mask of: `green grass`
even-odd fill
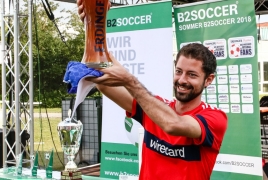
[[[49,109],[42,108],[40,109],[37,107],[34,108],[34,113],[39,113],[41,110],[41,113],[46,113],[46,111],[50,113],[61,113],[62,109],[60,108],[47,108]]]
[[[59,171],[63,170],[66,163],[64,161],[64,155],[61,146],[57,130],[57,126],[60,121],[62,121],[62,117],[52,117],[45,115],[40,115],[38,114],[34,116],[34,143],[33,141],[34,147],[34,152],[38,152],[38,156],[39,168],[44,169],[46,166],[48,162],[45,158],[45,154],[47,153],[51,153],[51,152],[53,148],[54,153],[53,160],[53,170]],[[39,113],[41,109],[41,114],[42,113],[60,113],[61,115],[61,108],[56,108],[42,109],[35,108],[33,113]],[[30,165],[31,164],[27,163],[26,162],[25,167],[29,167]]]
[[[38,151],[39,155],[38,157],[39,162],[39,166],[44,168],[46,163],[47,163],[44,157],[45,157],[45,153],[49,152],[53,149],[54,153],[53,164],[53,169],[56,170],[63,170],[64,167],[62,163],[64,163],[63,157],[64,158],[60,143],[59,136],[58,137],[57,127],[58,123],[63,119],[59,118],[52,118],[54,117],[48,119],[46,118],[35,118],[34,121],[34,151]]]
[[[47,163],[44,157],[45,157],[45,153],[49,152],[50,153],[52,149],[54,150],[53,167],[54,170],[63,170],[64,166],[62,163],[64,163],[64,158],[63,153],[57,131],[57,127],[58,123],[63,119],[59,118],[49,118],[49,121],[48,119],[43,117],[42,119],[40,118],[35,118],[34,121],[34,151],[38,151],[39,155],[39,167],[44,168],[46,163]],[[54,112],[49,109],[48,112]]]

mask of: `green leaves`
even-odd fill
[[[62,98],[69,96],[67,93],[67,84],[63,83],[63,78],[67,65],[69,61],[81,61],[84,50],[84,37],[83,24],[78,17],[77,12],[67,11],[63,10],[62,14],[68,14],[67,17],[55,17],[55,22],[60,30],[61,36],[59,33],[55,25],[47,16],[42,5],[38,3],[36,10],[33,14],[36,18],[36,21],[33,21],[33,43],[34,41],[33,50],[34,72],[34,83],[35,101],[38,101],[39,95],[41,99],[40,101],[44,103],[46,107],[60,107]],[[57,9],[57,5],[50,2],[50,5],[53,12]]]

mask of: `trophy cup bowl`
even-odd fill
[[[83,0],[84,10],[86,15],[84,20],[85,30],[85,45],[84,54],[82,59],[82,63],[84,63],[90,68],[106,68],[112,66],[112,61],[109,56],[108,49],[107,51],[106,36],[106,18],[107,12],[109,8],[109,0],[85,0],[84,2]]]
[[[82,133],[83,129],[83,124],[79,120],[77,121],[73,119],[69,118],[64,119],[66,120],[60,122],[57,127],[58,134],[60,138],[61,145],[64,153],[67,157],[68,161],[63,172],[61,172],[62,179],[68,178],[72,177],[72,179],[81,179],[81,172],[78,171],[76,163],[74,161],[75,155],[78,151],[80,146]]]

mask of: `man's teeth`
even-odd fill
[[[179,89],[181,90],[185,90],[187,89],[181,86],[179,86]]]

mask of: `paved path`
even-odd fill
[[[40,116],[44,118],[46,118],[48,116],[50,118],[61,118],[62,117],[62,113],[51,113],[45,114],[47,113],[41,113],[41,116],[40,113],[34,113],[34,117],[37,118]]]

